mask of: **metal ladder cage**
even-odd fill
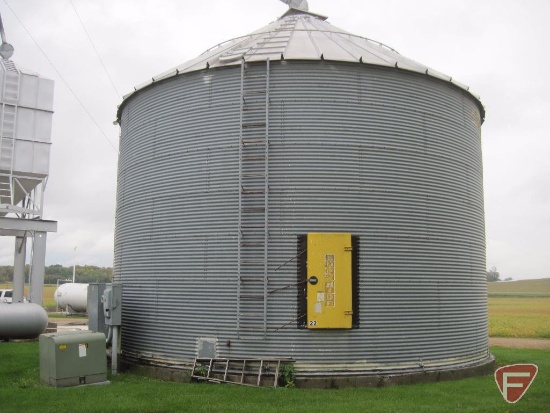
[[[0,172],[0,204],[14,205],[14,180],[13,175],[15,144],[15,138],[17,126],[17,103],[19,99],[20,77],[20,73],[11,60],[0,59],[4,71],[2,97],[0,125],[0,168],[3,172]]]
[[[268,264],[268,239],[269,229],[268,224],[269,178],[268,174],[269,152],[269,88],[270,62],[268,58],[265,62],[265,72],[262,68],[262,63],[250,65],[241,59],[239,158],[239,207],[238,230],[238,288],[237,321],[239,338],[260,339],[265,338],[267,330]]]

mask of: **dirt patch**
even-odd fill
[[[489,342],[490,346],[497,346],[510,348],[531,349],[550,349],[550,339],[540,339],[518,338],[491,337],[490,337]]]

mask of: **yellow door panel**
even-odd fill
[[[309,233],[307,237],[307,277],[309,281],[307,285],[307,328],[312,329],[352,329],[352,248],[351,233]]]

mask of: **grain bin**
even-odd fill
[[[385,45],[338,29],[316,14],[293,7],[278,20],[253,33],[216,46],[195,59],[150,80],[125,97],[117,112],[121,129],[115,241],[115,281],[124,284],[122,345],[126,362],[188,368],[196,357],[251,358],[292,358],[301,384],[325,385],[316,378],[331,377],[331,384],[361,384],[381,374],[401,375],[483,368],[492,362],[488,347],[483,196],[480,128],[485,112],[479,98],[453,79],[405,57]]]

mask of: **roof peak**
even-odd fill
[[[295,15],[309,15],[324,21],[329,17],[326,16],[296,8],[294,8],[290,7],[288,11],[284,13],[281,17],[282,18]]]

